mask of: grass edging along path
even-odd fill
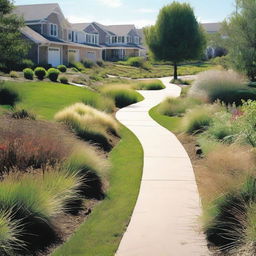
[[[172,132],[177,132],[179,128],[181,120],[181,118],[179,117],[172,117],[160,114],[158,111],[158,109],[159,105],[158,105],[154,107],[149,111],[149,114],[153,120],[154,120],[161,125],[167,129]]]
[[[52,256],[113,256],[117,249],[123,234],[129,221],[135,205],[139,191],[143,167],[143,149],[137,137],[128,129],[123,126],[120,131],[122,140],[119,143],[113,150],[110,155],[110,159],[112,166],[109,173],[110,187],[106,199],[96,206],[89,218],[83,223],[75,234],[71,237],[69,241],[55,251]]]

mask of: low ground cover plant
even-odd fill
[[[109,134],[118,135],[118,125],[116,120],[110,115],[100,111],[92,107],[86,105],[82,103],[78,103],[66,108],[55,115],[55,120],[62,122],[69,126],[78,136],[87,141],[98,144],[106,150],[111,149],[111,144],[109,140]]]
[[[59,79],[62,84],[69,84],[69,81],[67,77],[65,76],[60,76]]]

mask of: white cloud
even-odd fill
[[[122,0],[98,0],[99,3],[100,1],[100,3],[112,8],[116,8],[122,6],[123,4]]]
[[[155,13],[156,11],[156,10],[144,8],[141,8],[137,10],[137,12],[146,14],[147,13]]]

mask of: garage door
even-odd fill
[[[96,52],[87,52],[87,58],[95,62],[96,62]]]
[[[52,65],[54,67],[56,67],[61,64],[61,53],[60,48],[50,47],[48,49],[48,63]]]
[[[79,50],[77,49],[69,49],[68,51],[68,55],[69,63],[78,62],[80,61],[80,57]]]

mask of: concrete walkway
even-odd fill
[[[177,86],[168,84],[171,78],[162,78],[161,81],[165,84],[166,89],[158,91],[139,91],[146,99],[143,101],[120,110],[117,114],[117,119],[135,133],[142,145],[144,150],[144,169],[139,196],[128,229],[124,235],[116,255],[119,256],[204,256],[209,255],[204,236],[199,233],[198,218],[201,213],[200,201],[194,174],[190,160],[182,145],[174,135],[151,119],[147,111],[162,101],[166,96],[179,97],[181,89]]]

